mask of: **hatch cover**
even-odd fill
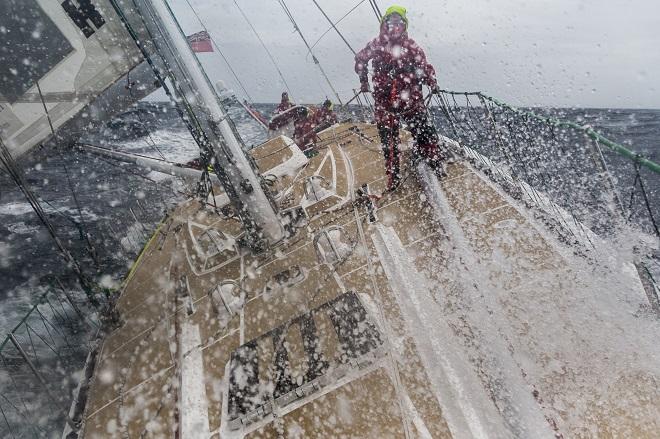
[[[263,418],[272,412],[272,403],[281,407],[319,390],[331,381],[325,378],[346,374],[348,369],[364,367],[382,356],[383,337],[375,325],[355,292],[348,292],[316,308],[301,315],[241,346],[231,354],[229,370],[228,410],[229,429],[234,430]],[[334,347],[327,341],[331,339],[337,343]]]

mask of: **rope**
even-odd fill
[[[356,52],[353,48],[352,48],[350,44],[347,40],[338,29],[336,26],[320,6],[316,0],[312,0],[313,2],[322,14],[331,25],[331,26],[336,32],[355,56]],[[308,53],[311,53],[311,46]],[[356,7],[359,6],[360,2]]]
[[[122,10],[117,3],[117,0],[110,0],[110,2],[121,21],[131,37],[135,42],[143,56],[151,67],[156,77],[167,95],[175,104],[175,108],[196,142],[202,151],[208,148],[208,142],[199,124],[191,110],[188,102],[185,96],[177,86],[176,80],[172,79],[172,85],[180,99],[175,97],[167,85],[166,80],[159,68],[155,64],[153,60],[140,40],[135,31]],[[139,14],[140,19],[151,40],[155,39],[149,30],[143,17]],[[188,118],[181,107],[181,103],[185,106],[188,116]],[[161,62],[167,67],[165,60],[161,56]],[[138,10],[134,0],[132,0],[135,9]]]
[[[336,28],[334,27],[338,24],[351,14],[358,7],[367,0],[361,0],[354,6],[338,20],[337,21],[333,23],[331,21],[331,26],[325,31],[324,31],[318,39],[311,45],[311,49],[313,49],[321,40],[324,36],[332,30]],[[312,51],[308,51],[307,55],[308,57],[311,52]]]
[[[271,61],[278,73],[282,81],[290,96],[293,98],[293,95],[285,79],[283,74],[274,58],[256,30],[243,10],[241,9],[236,0],[232,0],[237,8],[250,27],[252,31],[268,55]]]
[[[152,68],[153,71],[168,96],[175,103],[175,107],[179,115],[186,125],[193,138],[200,148],[200,156],[204,168],[206,172],[210,163],[209,157],[213,156],[209,143],[185,95],[177,86],[176,80],[172,78],[172,84],[175,91],[178,95],[180,99],[176,99],[167,86],[165,79],[162,75],[159,68],[155,65],[149,54],[141,43],[136,33],[129,22],[122,9],[117,5],[116,0],[109,0],[130,35],[136,43],[142,54]],[[153,36],[146,25],[144,18],[141,14],[138,14],[143,24],[145,29],[153,41]],[[161,62],[167,67],[165,60],[161,55]],[[222,172],[217,172],[220,179],[224,176]],[[137,11],[137,6],[133,0],[133,4]],[[200,189],[205,185],[199,184]],[[198,192],[198,195],[202,196],[204,195]],[[173,75],[170,70],[170,77]],[[180,105],[184,106],[183,110]]]
[[[335,89],[321,65],[301,31],[296,22],[292,14],[286,4],[284,0],[278,0],[278,2],[293,25],[295,30],[299,35],[307,48],[309,53],[311,53],[313,61],[317,66],[325,79],[328,85],[334,94],[339,104],[342,105],[342,101],[339,95]]]
[[[168,70],[173,88],[178,97],[178,99],[171,93],[167,87],[159,69],[153,62],[149,54],[141,44],[139,38],[121,9],[116,3],[117,0],[110,0],[119,17],[131,36],[137,44],[143,55],[149,63],[170,99],[175,103],[175,107],[180,116],[188,128],[200,149],[200,156],[205,173],[212,162],[212,157],[214,157],[214,152],[207,137],[202,127],[185,94],[178,86],[178,82],[174,77],[171,68],[161,54],[160,57],[161,61]],[[226,173],[220,168],[215,165],[216,174],[228,192],[231,188],[228,182]],[[143,25],[151,40],[155,40],[142,14],[138,14]],[[165,4],[177,25],[179,31],[183,34],[181,27],[168,4]],[[225,150],[223,145],[218,146],[225,154],[229,163],[233,160],[230,153]],[[179,63],[179,68],[185,71],[185,66],[180,65],[178,58],[175,58],[175,63]],[[157,28],[163,38],[163,41],[167,41],[161,29]],[[134,0],[132,0],[136,10],[140,11]],[[204,193],[198,192],[198,196],[205,196]],[[201,189],[205,185],[201,184],[197,186]],[[157,19],[152,16],[153,21]],[[174,50],[168,47],[172,51]]]
[[[238,190],[232,183],[229,176],[231,169],[224,169],[218,166],[214,166],[215,173],[233,204],[246,230],[246,236],[248,240],[252,241],[252,245],[261,245],[263,241],[260,236],[259,227],[246,209],[244,201],[238,195]],[[207,172],[208,167],[211,163],[206,162],[206,158],[216,156],[216,158],[223,157],[230,166],[236,166],[234,155],[226,146],[224,141],[211,145],[200,124],[195,112],[185,98],[185,94],[179,91],[189,113],[191,117],[198,125],[205,141],[201,152],[201,158],[204,162],[204,172]],[[226,116],[222,119],[227,123],[244,150],[245,146],[232,119]],[[163,4],[167,9],[179,32],[183,36],[183,31],[167,1]],[[178,64],[180,70],[185,74],[186,68],[177,56],[174,56],[174,62]],[[168,37],[160,26],[156,26],[164,41],[167,46]],[[154,16],[155,12],[147,8],[152,20],[157,23],[159,21],[158,17]],[[256,170],[256,164],[248,158],[248,161],[253,170]],[[174,55],[178,54],[174,48],[167,47]],[[271,204],[274,204],[268,192],[265,193]],[[197,195],[202,197],[206,195],[202,192]],[[203,75],[207,75],[199,65]],[[205,185],[199,184],[200,189]]]

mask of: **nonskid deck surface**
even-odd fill
[[[84,428],[84,437],[318,437],[393,438],[490,437],[550,437],[560,434],[570,437],[652,437],[659,430],[658,347],[652,343],[658,324],[632,315],[645,297],[629,277],[615,286],[617,293],[594,294],[611,279],[591,279],[580,259],[558,243],[522,209],[465,162],[452,163],[440,183],[426,170],[406,169],[403,185],[377,199],[386,187],[385,169],[375,127],[364,124],[339,124],[323,132],[318,155],[308,160],[280,137],[251,151],[262,174],[273,174],[277,203],[296,221],[297,232],[266,254],[254,255],[236,246],[241,232],[237,220],[217,214],[194,201],[181,205],[166,221],[144,255],[118,302],[125,324],[105,338],[89,395]],[[375,210],[355,200],[356,189],[367,182]]]

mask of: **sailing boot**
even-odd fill
[[[439,151],[439,148],[437,144],[428,143],[428,144],[417,145],[418,152],[423,158],[439,179],[446,177],[445,162]]]
[[[387,191],[394,191],[398,187],[401,182],[400,167],[400,162],[398,153],[393,160],[389,162],[387,166],[386,173],[388,177],[388,184]]]
[[[459,157],[451,148],[449,143],[443,140],[439,144],[439,151],[440,155],[443,159],[444,164],[446,165],[454,163],[458,161]]]

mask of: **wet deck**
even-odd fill
[[[371,223],[366,205],[354,203],[356,188],[368,182],[371,194],[381,194],[386,187],[384,165],[374,126],[344,123],[322,132],[318,155],[308,160],[278,138],[252,152],[262,173],[279,167],[274,188],[280,209],[290,211],[299,226],[296,233],[267,254],[255,256],[235,245],[241,234],[236,220],[215,214],[192,201],[180,206],[160,229],[122,293],[118,306],[126,323],[105,338],[86,407],[84,437],[240,437],[255,438],[400,437],[411,438],[489,436],[551,437],[558,433],[574,437],[630,436],[651,438],[660,428],[659,389],[653,371],[626,369],[619,347],[599,338],[580,337],[578,327],[596,328],[605,321],[598,303],[585,284],[572,252],[553,240],[529,214],[464,161],[451,164],[441,182],[407,168],[403,185],[375,201],[377,221]],[[604,388],[590,378],[594,362],[606,362],[614,373]],[[569,321],[569,306],[586,310],[583,321]],[[617,333],[619,342],[632,335]]]

